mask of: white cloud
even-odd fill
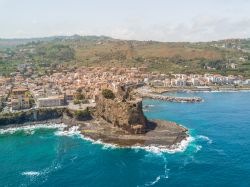
[[[12,33],[15,37],[38,37],[54,35],[71,35],[75,34],[86,35],[103,35],[110,36],[115,38],[124,39],[146,40],[169,41],[207,41],[224,39],[231,38],[250,38],[250,18],[245,17],[234,19],[227,17],[199,16],[197,16],[187,22],[173,23],[165,22],[167,23],[150,24],[138,19],[121,22],[121,24],[101,26],[97,25],[93,27],[85,27],[79,23],[79,25],[75,25],[73,24],[67,27],[61,25],[61,23],[57,25],[53,24],[41,23],[34,17],[30,22],[36,26],[31,28],[25,27],[20,27],[14,30],[14,34]],[[48,31],[44,32],[45,28],[44,26],[45,24]],[[6,37],[12,37],[7,35],[6,35]]]
[[[239,20],[234,20],[227,18],[205,17],[196,17],[189,23],[182,23],[175,25],[171,24],[157,25],[150,25],[146,27],[144,26],[136,25],[118,26],[114,27],[109,31],[104,32],[105,34],[116,38],[127,39],[151,40],[168,41],[207,41],[223,39],[230,38],[246,38],[250,37],[250,18],[243,18]]]

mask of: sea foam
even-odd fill
[[[22,175],[27,176],[39,176],[40,174],[40,172],[32,171],[25,171],[27,172],[22,172]]]
[[[78,136],[83,139],[92,143],[93,144],[97,144],[102,145],[102,148],[105,149],[116,149],[131,148],[137,150],[141,149],[150,152],[158,154],[165,153],[169,153],[171,154],[179,152],[184,152],[187,148],[189,144],[193,141],[194,141],[194,138],[190,136],[178,143],[169,147],[170,146],[155,145],[141,146],[141,145],[121,147],[121,146],[115,144],[107,143],[103,142],[101,139],[97,140],[94,140],[81,134],[81,133],[78,126],[73,126],[67,130],[65,130],[59,129],[56,133],[55,131],[55,135],[60,136]]]
[[[190,143],[194,141],[194,138],[190,136],[188,137],[180,142],[181,143],[178,143],[169,147],[168,146],[156,145],[140,146],[132,146],[132,148],[137,149],[143,149],[150,152],[158,154],[165,153],[173,154],[179,152],[184,152],[187,148]]]
[[[4,129],[0,129],[0,134],[13,134],[19,131],[23,131],[28,134],[33,134],[36,129],[62,129],[66,127],[66,125],[64,124],[37,124],[35,125],[29,125],[17,127],[12,127]]]
[[[121,147],[117,145],[109,143],[105,143],[101,140],[94,140],[83,135],[81,133],[79,129],[79,126],[73,126],[66,130],[65,129],[66,125],[62,123],[63,124],[40,124],[32,125],[17,127],[13,127],[5,129],[0,129],[0,134],[14,134],[14,133],[19,131],[23,131],[28,134],[32,134],[34,133],[36,129],[43,129],[41,128],[48,129],[57,129],[57,130],[54,134],[57,136],[68,136],[72,137],[73,136],[77,136],[85,140],[92,142],[92,144],[101,144],[103,149],[114,149],[131,148],[137,150],[141,149],[150,152],[158,154],[165,153],[173,154],[174,153],[180,152],[184,152],[187,148],[190,142],[191,143],[194,139],[194,138],[190,136],[183,140],[181,142],[171,146],[153,145],[143,146],[139,145],[128,147]]]
[[[76,136],[80,135],[79,126],[73,126],[68,129],[69,130],[60,129],[57,131],[55,133],[56,136],[73,136],[78,135]]]
[[[153,181],[147,182],[142,186],[153,186],[158,183],[161,179],[167,179],[169,178],[168,174],[169,174],[170,169],[167,168],[167,162],[166,157],[162,157],[164,161],[165,165],[164,163],[164,172],[163,174],[156,177]],[[141,185],[137,186],[140,187],[140,186]]]
[[[199,135],[195,138],[198,139],[200,139],[206,141],[207,141],[208,144],[212,144],[214,142],[208,137],[203,135]]]

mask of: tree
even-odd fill
[[[74,113],[75,118],[80,120],[81,119],[88,118],[90,116],[90,112],[88,108],[84,109],[86,110],[76,110]]]
[[[85,98],[86,97],[82,94],[78,92],[76,94],[76,99],[79,100],[84,100]]]
[[[76,98],[73,102],[74,105],[80,104],[80,101],[77,99]]]
[[[102,92],[102,96],[103,94],[104,98],[109,99],[114,99],[115,97],[114,92],[113,94],[112,90],[107,89],[103,89]]]
[[[84,100],[85,98],[84,94],[82,94],[83,89],[81,88],[77,88],[76,93],[75,99],[76,98],[78,100]]]

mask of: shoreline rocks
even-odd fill
[[[71,118],[64,118],[63,116],[53,119],[42,120],[38,121],[33,121],[15,124],[9,124],[0,126],[3,129],[15,127],[19,127],[44,124],[44,125],[51,124],[63,124],[67,125],[66,130],[73,126],[78,126],[81,133],[84,137],[89,138],[95,141],[99,141],[121,147],[142,146],[142,147],[151,145],[158,146],[162,146],[166,147],[170,149],[175,145],[179,143],[189,137],[187,129],[173,122],[158,120],[151,121],[147,120],[145,128],[145,133],[133,134],[116,126],[114,126],[110,123],[101,118],[92,118],[91,120],[81,121]]]
[[[162,146],[166,147],[170,149],[175,145],[188,138],[189,136],[187,132],[187,129],[173,122],[164,121],[160,120],[148,121],[147,125],[148,125],[146,134],[130,134],[124,130],[113,126],[103,120],[94,120],[87,123],[82,123],[80,126],[80,130],[82,135],[95,141],[101,140],[101,142],[110,144],[115,145],[121,147],[142,146],[152,146],[150,145],[158,146]]]
[[[55,122],[63,123],[68,126],[66,130],[71,127],[77,125],[82,135],[89,138],[97,141],[100,140],[105,143],[109,143],[123,147],[126,146],[144,146],[155,145],[168,147],[169,149],[174,145],[179,143],[188,137],[187,129],[176,124],[177,123],[159,120],[148,120],[144,115],[142,108],[142,99],[131,93],[133,89],[131,86],[121,85],[114,97],[109,97],[105,98],[105,95],[100,95],[96,101],[96,107],[80,112],[72,111],[66,108],[50,108],[34,109],[26,111],[22,111],[15,113],[0,115],[0,126],[11,124],[23,124],[28,123],[37,124]],[[79,114],[84,114],[84,116],[79,116]]]

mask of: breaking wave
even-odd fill
[[[56,136],[74,136],[78,135],[76,136],[80,135],[79,126],[73,126],[68,129],[69,130],[60,129],[57,131],[55,133]]]
[[[146,151],[158,154],[163,153],[168,153],[173,154],[179,152],[184,152],[187,148],[189,144],[193,141],[194,141],[194,138],[190,136],[178,143],[169,147],[169,146],[154,145],[142,146],[141,145],[135,146],[121,147],[117,145],[103,142],[101,139],[97,140],[94,140],[81,134],[81,133],[78,126],[73,126],[67,130],[60,129],[57,131],[55,133],[56,136],[76,136],[81,138],[92,143],[93,144],[97,144],[102,145],[102,149],[118,149],[131,148],[137,150],[146,150]]]
[[[199,135],[195,138],[198,139],[203,140],[207,142],[208,144],[212,144],[214,142],[208,137],[203,135]]]
[[[195,147],[195,151],[196,153],[202,149],[202,146],[200,145],[196,145]]]
[[[160,181],[161,177],[162,176],[157,176],[155,180],[147,183],[146,182],[145,186],[152,186]]]
[[[42,173],[34,171],[33,171],[25,171],[27,172],[22,172],[22,175],[27,176],[38,176]]]
[[[167,168],[167,161],[165,157],[163,157],[164,165],[164,172],[163,174],[156,177],[153,181],[147,182],[142,186],[153,186],[158,183],[161,179],[167,179],[169,178],[168,174],[169,174],[170,169]],[[140,186],[141,185],[137,186],[140,187]]]
[[[138,145],[129,147],[121,147],[117,145],[109,143],[105,143],[101,140],[94,140],[83,135],[82,135],[80,129],[79,131],[79,126],[73,126],[67,129],[64,129],[68,126],[64,124],[39,124],[35,125],[31,125],[19,127],[13,127],[5,129],[0,129],[0,134],[13,134],[19,131],[23,131],[28,134],[34,134],[35,130],[40,129],[57,129],[57,130],[54,134],[54,135],[59,136],[67,136],[71,137],[76,136],[88,141],[92,142],[92,144],[101,144],[103,149],[114,149],[131,148],[137,150],[145,150],[149,152],[156,153],[156,154],[167,153],[171,154],[179,152],[184,152],[192,141],[194,141],[194,138],[190,136],[183,140],[181,142],[171,146],[153,145],[144,146]],[[205,138],[205,136],[200,136],[200,138]],[[25,173],[28,174],[33,174],[31,173]]]
[[[4,129],[0,129],[0,135],[7,134],[13,134],[17,132],[22,131],[26,133],[27,134],[32,134],[30,135],[34,134],[35,130],[40,129],[63,129],[67,126],[64,124],[37,124],[35,125],[29,125],[18,127],[12,127]]]
[[[166,153],[173,154],[179,152],[184,152],[187,148],[189,144],[193,141],[194,141],[194,138],[190,136],[189,137],[183,140],[179,143],[176,144],[169,147],[167,146],[157,145],[141,146],[134,146],[131,148],[139,149],[143,149],[150,152],[158,154],[162,153]]]
[[[102,145],[102,149],[118,149],[131,148],[137,150],[146,150],[146,151],[158,154],[165,153],[173,154],[179,152],[184,152],[187,148],[189,144],[193,141],[194,141],[194,138],[190,136],[178,143],[169,147],[169,146],[154,145],[144,146],[139,145],[137,146],[125,147],[121,147],[117,145],[109,143],[106,143],[99,139],[100,140],[94,140],[81,134],[81,133],[78,126],[73,126],[67,130],[64,130],[60,129],[54,133],[56,134],[54,135],[61,136],[77,136],[83,139],[92,143],[93,144],[97,144]]]
[[[21,175],[29,177],[38,177],[38,176],[47,178],[48,174],[49,174],[56,171],[61,168],[61,164],[56,160],[54,160],[50,166],[39,171],[25,171],[21,173]]]

